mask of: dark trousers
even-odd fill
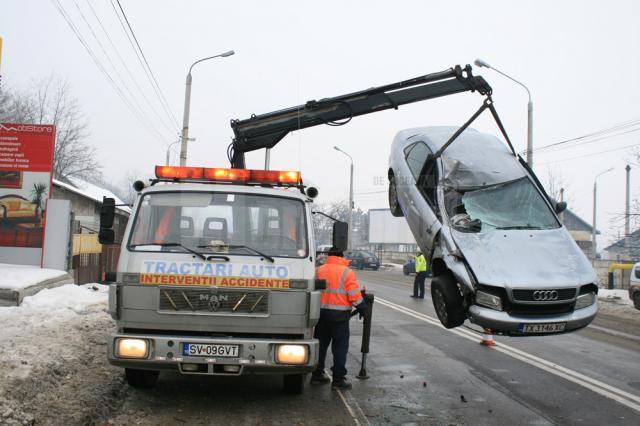
[[[413,294],[416,297],[424,298],[425,287],[426,271],[422,271],[424,272],[420,272],[416,273],[415,279],[414,279]]]
[[[348,320],[342,321],[328,321],[320,319],[314,330],[314,338],[319,339],[319,357],[315,375],[321,375],[325,367],[325,361],[329,344],[331,344],[331,348],[333,355],[333,381],[339,381],[343,379],[347,373],[346,364],[350,333]]]

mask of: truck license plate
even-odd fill
[[[212,357],[210,356],[225,357],[239,357],[239,345],[210,344],[183,343],[183,350],[182,352],[183,356],[205,356]]]
[[[566,321],[561,323],[555,323],[533,324],[520,324],[519,331],[526,333],[551,333],[564,332],[566,325]]]

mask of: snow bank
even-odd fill
[[[26,317],[31,317],[30,322],[36,322],[40,320],[49,321],[56,316],[65,316],[65,314],[81,314],[91,311],[100,311],[106,309],[108,296],[108,286],[99,284],[87,284],[80,286],[73,284],[69,284],[50,289],[44,289],[35,295],[24,298],[21,306],[0,308],[0,319],[4,325],[17,322],[23,322]],[[3,331],[0,330],[0,337]]]
[[[622,290],[618,289],[616,290],[602,289],[598,289],[598,299],[601,301],[616,303],[617,304],[633,306],[633,301],[629,298],[629,294],[627,290]]]
[[[27,265],[22,265],[4,264],[0,263],[0,289],[4,289],[13,290],[22,289],[49,279],[57,278],[66,275],[65,271],[41,268]]]

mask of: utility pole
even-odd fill
[[[558,201],[563,202],[564,200],[564,188],[560,188],[560,200]],[[565,224],[564,223],[564,211],[562,211],[559,216],[560,216],[561,223]]]
[[[625,218],[624,241],[625,252],[629,260],[631,258],[630,247],[630,172],[631,168],[628,163],[625,168],[626,174],[626,189],[625,212]]]
[[[354,208],[353,199],[353,183],[354,167],[353,160],[352,156],[347,153],[338,147],[334,145],[334,149],[338,151],[347,156],[350,160],[350,180],[349,203],[349,221],[348,225],[349,229],[348,250],[351,250],[353,246],[352,244],[353,238],[353,206]]]
[[[596,235],[596,216],[597,210],[596,212],[597,200],[597,180],[600,176],[613,170],[613,167],[600,173],[594,178],[593,195],[593,210],[592,233],[592,263],[595,267],[596,256],[597,252]]]

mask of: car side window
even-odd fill
[[[419,142],[413,145],[413,146],[407,154],[406,160],[409,168],[412,174],[417,182],[419,178],[424,165],[428,155],[430,151],[424,142]]]
[[[429,204],[437,211],[437,189],[438,177],[437,160],[432,156],[430,156],[425,163],[419,180],[418,185],[423,195]]]

